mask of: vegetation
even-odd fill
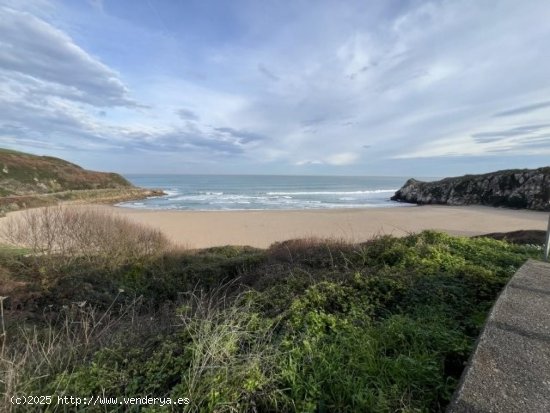
[[[160,231],[147,228],[129,221],[125,218],[91,208],[78,209],[60,206],[24,211],[21,217],[8,220],[2,229],[3,237],[12,245],[23,245],[27,247],[30,254],[38,260],[46,274],[53,269],[66,267],[74,263],[92,262],[95,267],[117,267],[124,264],[137,261],[142,257],[150,257],[158,254],[166,248],[168,241]]]
[[[2,191],[2,196],[11,195],[25,195],[39,193],[46,193],[73,190],[129,187],[133,186],[119,174],[98,172],[86,170],[75,164],[57,158],[46,156],[38,156],[0,148],[0,187]]]
[[[504,233],[493,233],[484,235],[484,237],[492,238],[498,240],[503,240],[517,244],[544,245],[546,238],[546,231],[540,230],[520,230]]]
[[[105,230],[116,225],[126,228],[115,242],[130,245],[140,238],[153,240],[153,248],[124,248],[111,259],[114,232],[90,236],[91,249],[61,247],[57,241],[46,248],[15,235],[11,240],[25,243],[28,249],[0,248],[0,291],[4,320],[0,365],[1,411],[33,411],[27,406],[18,408],[8,401],[13,394],[131,397],[188,397],[192,403],[177,409],[167,406],[142,406],[140,411],[261,412],[413,412],[444,411],[488,311],[507,280],[527,258],[541,256],[541,246],[513,244],[488,238],[460,238],[429,231],[400,238],[382,237],[360,244],[315,239],[287,241],[263,250],[245,247],[224,247],[193,251],[175,250],[150,230],[107,216],[55,212],[27,217],[23,224],[37,229],[36,218],[51,224],[47,228],[62,239],[91,220]],[[112,406],[80,406],[80,412],[128,411],[128,407]],[[37,406],[36,411],[69,411],[53,404],[47,409]],[[70,225],[57,227],[56,220]]]
[[[98,172],[86,170],[79,166],[58,158],[46,156],[38,156],[0,148],[0,216],[7,212],[21,209],[55,205],[62,201],[118,202],[162,194],[162,192],[137,188],[120,175],[113,173]]]

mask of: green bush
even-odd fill
[[[489,309],[506,282],[528,257],[540,257],[540,248],[484,238],[464,238],[428,231],[401,238],[383,237],[358,245],[310,240],[280,243],[267,250],[227,246],[192,252],[168,251],[109,268],[78,258],[50,275],[48,285],[40,284],[41,258],[13,254],[1,264],[11,283],[24,282],[27,296],[7,300],[8,310],[33,315],[27,328],[15,330],[9,319],[7,346],[0,364],[0,375],[11,379],[0,383],[6,412],[14,409],[5,403],[17,388],[45,394],[188,397],[192,402],[187,411],[218,412],[382,412],[393,411],[410,412],[445,411]],[[45,323],[41,315],[46,307],[49,315],[62,306],[74,309],[82,317],[57,325]],[[40,337],[55,337],[45,354]],[[141,411],[171,411],[158,405]],[[35,331],[34,340],[22,331]],[[79,310],[81,301],[90,312]],[[136,299],[143,305],[129,307]]]

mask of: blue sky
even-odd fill
[[[0,0],[0,146],[36,153],[62,157],[90,168],[128,173],[228,173],[444,176],[516,167],[533,167],[550,165],[550,3],[546,0],[359,1],[181,0],[73,0]]]

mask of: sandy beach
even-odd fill
[[[428,229],[440,230],[451,234],[470,236],[489,233],[531,229],[546,230],[548,221],[548,212],[543,212],[474,206],[459,207],[443,206],[420,206],[381,208],[319,210],[267,211],[173,211],[143,210],[103,205],[73,205],[74,208],[93,208],[121,215],[131,220],[161,230],[173,243],[189,248],[200,248],[225,245],[247,245],[264,248],[275,242],[296,238],[312,237],[335,238],[358,242],[367,240],[377,235],[385,234],[399,236]],[[17,216],[25,211],[16,211],[7,216]],[[0,224],[7,218],[1,218]]]
[[[353,241],[363,241],[380,234],[388,234],[399,236],[427,229],[441,230],[451,234],[472,236],[493,232],[503,232],[526,229],[546,230],[549,213],[532,211],[473,206],[463,207],[437,206],[419,206],[387,208],[318,210],[276,211],[173,211],[141,210],[102,205],[94,207],[120,214],[132,220],[162,230],[174,243],[190,248],[199,248],[224,245],[247,245],[264,248],[277,241],[305,237],[335,237]]]

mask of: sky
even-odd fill
[[[370,1],[350,0],[218,0],[0,0],[0,147],[60,157],[92,169],[131,173],[148,173],[449,176],[511,168],[550,166],[550,3],[546,0],[455,0],[443,1],[391,0]]]

